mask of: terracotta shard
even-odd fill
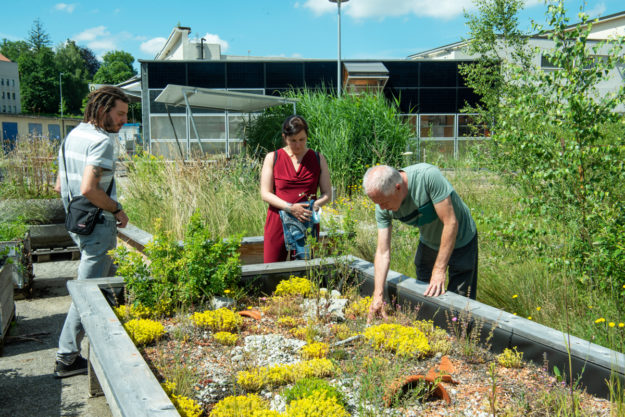
[[[391,406],[392,399],[401,391],[404,391],[414,387],[418,384],[420,380],[424,380],[432,389],[432,395],[445,401],[447,405],[451,404],[451,399],[445,388],[441,384],[434,381],[423,375],[411,375],[395,381],[389,388],[384,396],[384,400],[387,407]]]
[[[451,375],[455,370],[448,356],[442,356],[440,364],[429,369],[427,375],[412,375],[401,378],[392,383],[384,396],[385,404],[390,407],[392,400],[400,391],[404,391],[415,386],[422,380],[429,384],[432,389],[432,395],[445,401],[448,405],[451,404],[451,399],[445,388],[439,382],[446,382],[456,384],[458,383],[452,379]]]
[[[429,379],[433,381],[439,378],[441,382],[446,382],[456,384],[457,382],[452,379],[451,375],[454,371],[454,368],[447,355],[441,358],[441,363],[436,367],[431,367],[426,376]]]
[[[242,310],[244,311],[239,311],[238,314],[245,317],[249,317],[254,319],[256,320],[260,320],[261,318],[261,312],[256,310]]]

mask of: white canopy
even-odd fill
[[[295,104],[298,100],[294,99],[256,94],[222,90],[193,87],[169,84],[159,95],[154,101],[169,105],[185,107],[187,104],[192,107],[216,109],[246,113],[257,112],[269,107],[287,104]]]
[[[229,111],[245,113],[257,112],[269,107],[287,104],[291,104],[295,114],[297,99],[231,91],[202,88],[178,85],[168,84],[164,90],[156,97],[155,101],[166,105],[185,107],[187,114],[187,144],[190,140],[190,126],[194,129],[200,149],[202,147],[191,107],[225,110],[227,120]],[[226,137],[226,155],[230,157],[230,143],[229,123],[225,123]],[[182,157],[182,152],[175,129],[170,116],[170,121]]]

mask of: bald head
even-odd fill
[[[379,193],[383,195],[388,196],[395,192],[397,185],[402,184],[402,178],[398,170],[389,166],[383,165],[379,165],[369,168],[363,177],[363,189],[367,195],[377,194]]]

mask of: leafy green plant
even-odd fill
[[[528,48],[526,37],[517,28],[522,2],[502,2],[495,0],[478,0],[480,16],[471,16],[469,23],[474,40],[470,42],[470,50],[481,57],[476,65],[463,67],[468,84],[483,96],[482,106],[474,109],[492,133],[487,163],[489,167],[516,184],[533,216],[545,216],[573,231],[563,264],[570,264],[578,270],[578,282],[585,289],[592,285],[611,293],[623,283],[625,259],[619,239],[624,236],[625,214],[622,207],[623,190],[620,185],[625,177],[623,134],[624,119],[616,110],[625,98],[625,88],[605,95],[599,87],[616,73],[624,61],[625,38],[621,36],[606,42],[590,43],[589,36],[593,23],[585,13],[579,13],[580,24],[570,27],[563,1],[548,2],[547,28],[535,27],[553,43],[553,48],[539,51]],[[554,67],[554,71],[533,67],[530,58],[540,56]],[[496,51],[509,51],[498,56]]]
[[[130,251],[122,246],[111,252],[118,267],[118,274],[124,278],[132,301],[153,309],[158,313],[167,313],[178,307],[189,307],[195,304],[202,304],[215,294],[223,294],[224,290],[235,287],[240,273],[240,267],[238,251],[240,237],[227,240],[210,240],[199,214],[195,213],[191,218],[184,241],[180,244],[172,238],[170,233],[162,232],[157,233],[152,241],[146,245],[145,250],[149,265],[139,253]]]
[[[28,225],[20,219],[10,221],[0,221],[0,241],[10,241],[24,238],[25,235],[28,229]]]
[[[295,383],[293,387],[289,388],[284,391],[284,396],[287,403],[288,404],[295,400],[310,397],[314,391],[321,391],[325,392],[327,397],[332,397],[336,399],[338,403],[344,406],[345,404],[345,399],[342,392],[325,380],[318,378],[309,377],[300,380]]]

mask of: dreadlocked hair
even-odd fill
[[[115,101],[120,100],[125,103],[129,103],[129,100],[125,93],[120,88],[112,86],[104,86],[91,92],[88,97],[88,102],[86,106],[83,121],[89,123],[91,123],[98,127],[103,127],[105,115],[115,106]]]

